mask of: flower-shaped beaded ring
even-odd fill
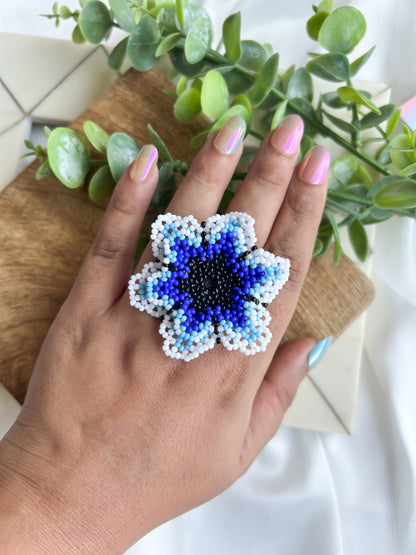
[[[272,336],[268,326],[271,317],[266,307],[276,296],[289,277],[290,261],[257,247],[253,218],[245,213],[234,212],[223,215],[215,215],[200,224],[193,216],[181,217],[169,213],[159,216],[152,226],[151,240],[155,261],[145,265],[142,272],[132,276],[128,286],[131,305],[162,320],[159,331],[164,339],[163,349],[168,356],[189,361],[221,342],[228,350],[239,350],[248,355],[264,351]]]

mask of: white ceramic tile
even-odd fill
[[[0,33],[0,73],[3,80],[25,111],[29,112],[43,97],[51,89],[96,48],[89,45],[75,45],[71,42],[62,40],[54,40],[30,36]]]
[[[19,159],[25,149],[24,144],[24,140],[30,136],[30,119],[27,118],[4,133],[0,135],[0,168],[2,168],[0,175],[0,191],[4,189],[14,178],[22,168]]]
[[[14,124],[23,117],[23,113],[20,109],[16,103],[1,83],[0,84],[0,134],[6,129]]]
[[[107,64],[107,57],[103,49],[99,48],[90,56],[74,71],[54,90],[41,103],[33,112],[32,115],[36,120],[45,121],[60,121],[69,122],[75,119],[105,91],[118,77],[117,73],[110,69]]]
[[[5,388],[0,384],[0,440],[4,436],[14,422],[17,417],[19,413],[21,408],[19,404]]]

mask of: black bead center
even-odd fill
[[[235,301],[231,298],[236,294],[236,290],[241,284],[241,279],[238,274],[231,271],[232,265],[226,266],[227,259],[221,254],[214,254],[213,259],[207,258],[202,262],[199,257],[191,258],[187,263],[190,269],[186,280],[182,280],[179,286],[180,293],[186,292],[193,300],[192,306],[196,311],[205,313],[207,308],[210,307],[214,310],[218,304],[222,310],[231,309]]]

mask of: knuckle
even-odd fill
[[[291,405],[293,401],[294,395],[292,391],[283,383],[279,383],[279,385],[275,391],[276,395],[275,398],[278,404],[283,412],[284,414],[288,410]]]
[[[220,176],[215,168],[202,162],[203,161],[198,161],[192,169],[189,175],[191,181],[199,188],[203,188],[207,190],[217,190],[220,182]]]
[[[117,260],[121,258],[124,254],[124,248],[116,238],[112,237],[101,237],[98,241],[94,243],[91,249],[91,253],[93,257],[101,258],[107,260]]]
[[[137,216],[138,209],[137,208],[137,204],[133,202],[127,195],[114,193],[111,203],[111,209],[115,212],[119,214],[124,217],[128,217]]]
[[[292,217],[297,221],[304,222],[305,220],[309,221],[318,220],[320,214],[317,199],[302,188],[301,192],[297,187],[289,187],[286,200],[288,207],[292,214]],[[311,189],[311,185],[307,185],[307,189]]]

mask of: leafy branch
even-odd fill
[[[259,141],[288,114],[297,113],[304,119],[305,131],[301,146],[301,158],[320,136],[329,138],[350,153],[333,161],[329,173],[329,188],[325,210],[315,244],[314,255],[319,256],[326,252],[331,242],[335,241],[334,260],[338,259],[342,250],[338,229],[347,226],[349,238],[359,259],[364,260],[369,252],[365,226],[382,221],[394,215],[416,217],[416,135],[405,126],[402,133],[396,134],[401,114],[394,104],[376,105],[368,91],[355,88],[352,80],[370,58],[375,47],[351,62],[348,56],[365,35],[367,24],[362,13],[354,7],[342,6],[333,10],[333,0],[321,0],[306,24],[307,33],[327,51],[322,54],[311,53],[305,67],[292,67],[279,73],[279,56],[270,45],[241,39],[241,17],[239,12],[229,15],[223,23],[221,42],[215,50],[212,46],[213,27],[209,15],[202,6],[181,0],[109,0],[110,9],[99,0],[80,0],[80,10],[72,11],[56,2],[47,17],[56,21],[72,18],[76,24],[73,33],[73,42],[98,44],[109,37],[113,27],[122,28],[127,34],[115,47],[109,57],[109,66],[118,71],[126,58],[137,71],[147,71],[153,68],[161,56],[168,56],[176,76],[176,92],[165,91],[175,98],[174,115],[180,121],[189,122],[202,112],[210,121],[209,127],[191,139],[192,147],[198,147],[230,117],[238,114],[246,120],[247,133]],[[95,201],[110,193],[126,167],[138,155],[139,147],[133,139],[122,133],[108,134],[93,122],[85,122],[85,138],[66,128],[58,128],[49,133],[47,151],[27,144],[31,151],[27,154],[36,156],[42,161],[36,177],[41,178],[52,172],[66,187],[79,188],[87,182],[90,198]],[[175,173],[185,174],[189,166],[184,162],[174,160],[159,135],[149,125],[149,133],[161,156],[159,183],[149,211],[149,219],[164,210],[177,187]],[[237,182],[245,177],[245,165],[255,156],[253,150],[246,149],[227,190],[220,208],[225,210],[235,191]],[[335,84],[335,90],[320,95],[315,103],[312,75]],[[377,156],[371,155],[366,147],[378,143]],[[92,158],[89,143],[100,156]],[[374,183],[369,173],[370,168],[375,176]]]

